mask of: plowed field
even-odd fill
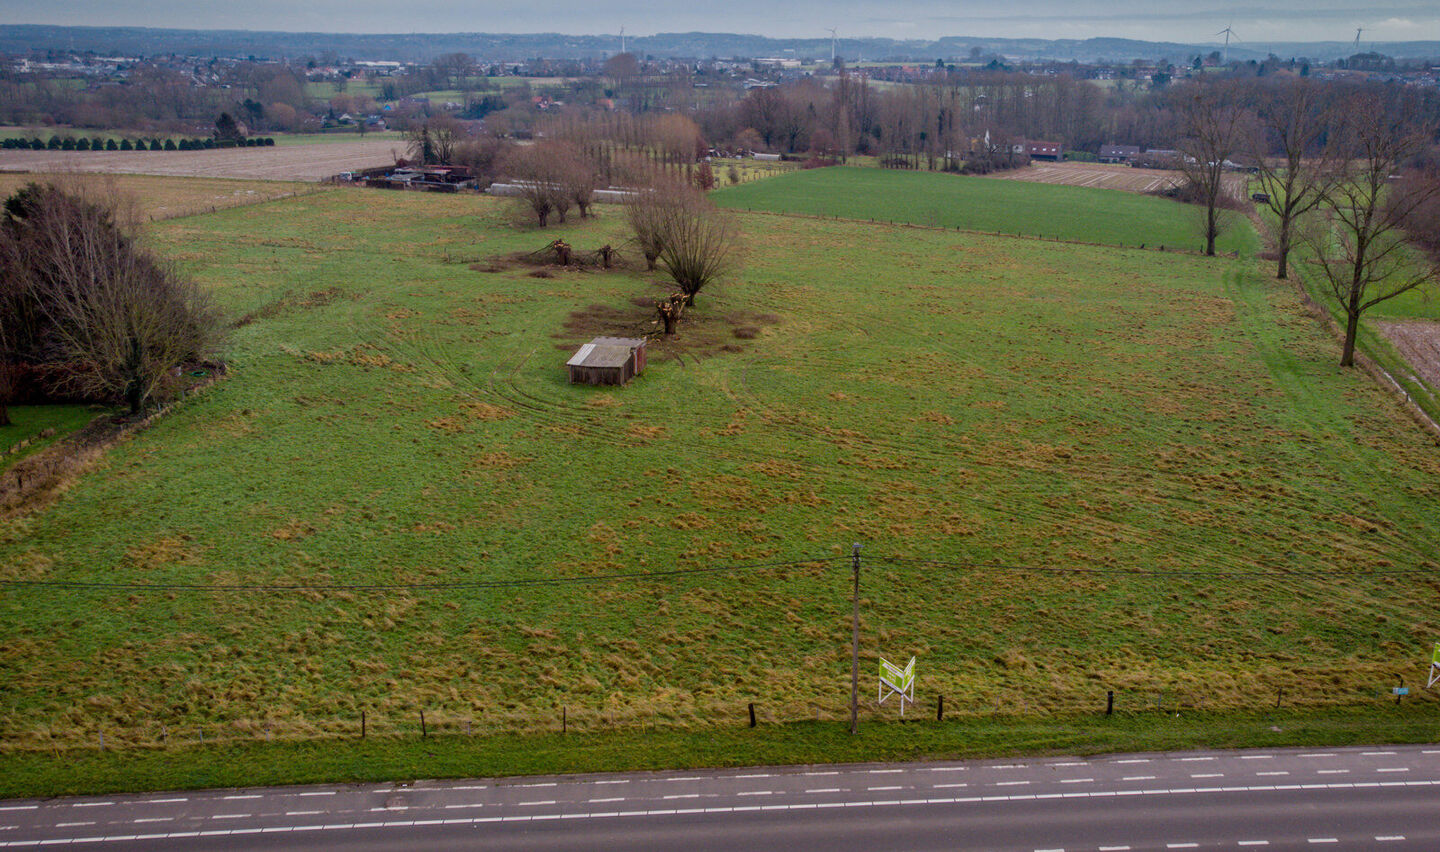
[[[213,177],[297,181],[317,181],[342,171],[386,165],[403,153],[404,144],[393,140],[369,140],[312,145],[193,151],[118,152],[0,151],[0,171],[51,172],[70,171],[198,177]]]

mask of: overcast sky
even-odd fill
[[[1216,33],[1228,25],[1244,43],[1258,47],[1278,41],[1352,41],[1357,27],[1364,27],[1363,41],[1440,40],[1440,0],[1393,0],[1368,4],[1351,0],[1287,0],[1160,2],[1153,0],[1028,0],[1024,2],[960,2],[949,0],[717,0],[710,3],[562,0],[189,0],[0,0],[0,22],[76,25],[342,32],[556,32],[580,34],[617,33],[623,25],[627,34],[692,31],[749,33],[777,37],[824,37],[831,26],[843,37],[866,36],[931,39],[946,36],[1073,38],[1118,37],[1198,43],[1218,41]]]

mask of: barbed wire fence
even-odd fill
[[[233,718],[205,723],[142,721],[130,725],[100,724],[83,728],[46,721],[0,738],[0,753],[165,747],[190,745],[458,736],[471,737],[648,729],[703,729],[808,722],[840,722],[856,711],[868,721],[891,717],[895,711],[878,703],[868,677],[853,706],[840,691],[798,700],[767,700],[757,691],[754,701],[721,700],[639,708],[560,703],[554,707],[498,708],[466,713],[443,707],[376,707],[359,709],[352,717],[313,720],[288,718]],[[912,707],[909,719],[945,719],[1099,715],[1354,705],[1392,706],[1406,699],[1437,703],[1435,692],[1406,687],[1402,676],[1396,689],[1376,686],[1326,691],[1325,695],[1309,695],[1304,684],[1272,684],[1273,700],[1253,690],[1246,708],[1209,698],[1204,687],[1193,684],[1120,688],[1097,683],[1082,690],[1000,685],[958,696],[934,692]],[[587,575],[390,583],[147,583],[14,578],[0,579],[0,591],[23,589],[54,591],[118,591],[134,595],[192,593],[247,595],[385,595],[390,593],[579,586],[633,582],[663,582],[692,577],[757,574],[788,569],[853,570],[859,578],[862,561],[858,545],[854,554]],[[1151,568],[1138,566],[1064,567],[993,561],[969,561],[890,555],[868,556],[863,564],[907,571],[948,572],[973,576],[1012,573],[1114,577],[1276,579],[1435,578],[1437,568],[1317,569]]]

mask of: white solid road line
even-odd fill
[[[1379,772],[1387,773],[1392,772],[1407,772],[1411,770],[1407,767],[1389,767],[1385,768],[1379,768],[1374,771]]]
[[[1385,842],[1404,841],[1406,838],[1402,835],[1391,835],[1387,836],[1376,836],[1375,841]]]

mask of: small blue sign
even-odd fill
[[[1409,695],[1409,687],[1396,687],[1392,689],[1393,694],[1400,696]]]

